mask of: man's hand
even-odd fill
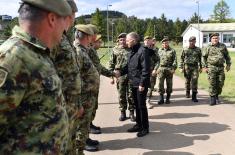
[[[174,68],[173,70],[172,68],[171,73],[174,74],[175,72]]]
[[[84,110],[83,106],[81,106],[78,111],[77,113],[77,117],[80,118],[82,118],[84,114]]]
[[[208,68],[203,68],[203,71],[207,73],[208,73]]]
[[[157,76],[157,71],[155,70],[153,70],[151,75],[153,76]]]
[[[112,78],[112,81],[110,82],[113,86],[115,83],[114,78]]]
[[[139,92],[143,92],[145,88],[141,86],[139,86]]]
[[[114,74],[116,78],[119,78],[121,75],[120,71],[118,70],[114,70]]]
[[[227,72],[230,71],[230,66],[226,66],[226,70]]]

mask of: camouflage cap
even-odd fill
[[[75,26],[75,27],[77,30],[82,32],[88,35],[94,35],[93,31],[91,29],[88,25],[80,24],[76,25]]]
[[[196,37],[195,36],[191,36],[189,39],[189,41],[195,41],[196,39]]]
[[[122,33],[118,35],[118,39],[121,38],[126,38],[127,33]]]
[[[153,38],[149,36],[145,36],[144,39],[144,40],[151,39]]]
[[[161,40],[162,43],[170,40],[169,39],[167,36],[163,36],[165,37]]]
[[[47,11],[55,13],[61,16],[68,16],[72,14],[72,12],[71,8],[68,3],[64,0],[20,0],[23,2],[39,8]]]
[[[102,37],[99,33],[96,37],[96,40],[95,41],[101,40]]]
[[[67,0],[67,1],[70,6],[72,10],[72,12],[78,12],[78,9],[76,4],[74,0]]]
[[[215,36],[219,36],[219,33],[213,33],[210,35],[210,39],[211,38]]]
[[[89,26],[92,30],[94,34],[98,34],[99,31],[98,30],[97,26],[96,26],[92,24],[88,24],[87,26]]]

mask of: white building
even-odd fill
[[[189,37],[194,36],[196,37],[197,41],[196,46],[201,47],[205,47],[210,41],[210,36],[211,34],[216,32],[219,33],[220,37],[220,42],[226,44],[226,46],[230,47],[231,45],[231,43],[235,37],[235,23],[205,23],[201,24],[190,24],[187,28],[183,33],[182,35],[183,39],[183,47],[184,47],[188,46],[189,42],[188,44]]]

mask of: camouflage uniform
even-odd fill
[[[77,62],[79,63],[80,69],[80,73],[82,82],[81,87],[82,90],[81,95],[81,103],[84,108],[84,113],[82,118],[79,123],[77,133],[78,149],[80,152],[85,149],[86,141],[89,136],[90,122],[91,124],[92,116],[93,112],[96,105],[96,99],[97,91],[99,88],[100,79],[99,77],[99,73],[93,64],[91,60],[88,55],[88,49],[81,45],[77,44],[74,46],[76,47],[77,55]]]
[[[202,57],[201,49],[197,47],[191,48],[188,47],[188,48],[183,49],[182,52],[180,59],[180,63],[179,68],[183,70],[185,79],[186,80],[185,82],[186,92],[190,92],[190,90],[191,88],[193,93],[197,93],[198,86],[199,68],[202,69],[201,57]]]
[[[127,109],[127,102],[129,105],[128,109],[131,111],[134,111],[135,107],[134,106],[131,90],[127,75],[125,75],[120,77],[119,76],[117,83],[117,87],[119,98],[119,107],[120,111],[126,111]],[[127,62],[129,50],[126,48],[120,48],[119,46],[115,46],[117,47],[114,47],[112,52],[109,64],[109,68],[112,70],[119,70],[128,64],[127,63]]]
[[[175,50],[169,47],[168,49],[161,48],[158,53],[160,58],[160,65],[158,71],[159,84],[159,88],[158,92],[161,94],[164,94],[165,92],[164,86],[164,82],[166,79],[167,89],[166,87],[166,92],[167,94],[171,94],[172,93],[173,81],[173,73],[171,73],[172,70],[176,70],[177,68],[177,59]]]
[[[61,83],[50,57],[50,51],[38,39],[33,37],[26,33],[20,28],[17,25],[13,30],[13,34],[0,48],[0,101],[1,105],[0,112],[0,154],[60,154],[64,155],[67,150],[68,134],[68,117],[66,112],[64,99],[62,94]]]
[[[225,77],[224,68],[224,64],[226,61],[226,65],[230,67],[231,63],[231,59],[229,55],[228,51],[225,44],[219,43],[217,45],[213,45],[211,44],[204,50],[203,57],[203,68],[208,68],[208,72],[209,90],[210,96],[217,96],[221,94],[224,83]]]
[[[75,154],[76,148],[75,144],[76,142],[76,130],[80,120],[77,116],[77,113],[82,106],[79,97],[81,94],[81,82],[80,71],[77,60],[76,59],[76,52],[74,48],[65,35],[63,38],[61,44],[55,49],[54,62],[57,72],[60,77],[62,81],[62,88],[65,99],[67,104],[66,103],[66,108],[69,118],[69,132],[71,141],[70,144],[71,144],[70,149],[70,154]]]

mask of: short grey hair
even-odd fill
[[[141,41],[140,40],[140,36],[135,32],[131,32],[126,35],[129,36],[137,42]]]

